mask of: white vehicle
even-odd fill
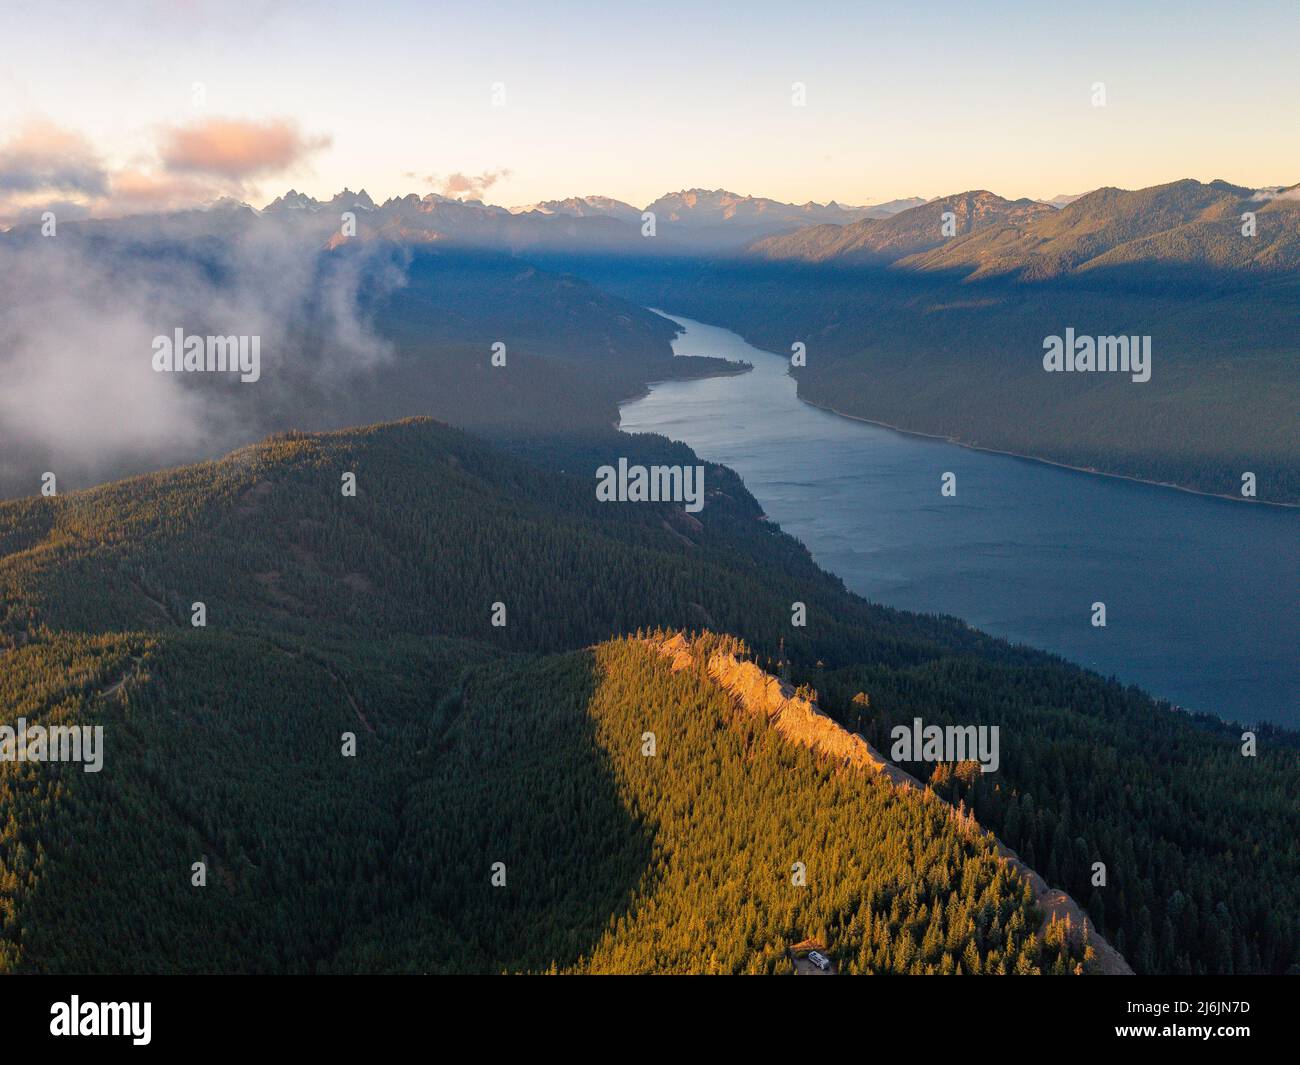
[[[830,969],[831,965],[831,961],[819,952],[814,950],[809,952],[807,958],[820,970],[824,972]]]

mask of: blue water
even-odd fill
[[[968,449],[840,417],[800,402],[785,359],[752,347],[731,331],[670,315],[686,330],[673,345],[678,356],[711,355],[750,361],[755,370],[741,376],[663,383],[622,408],[622,429],[659,433],[687,443],[703,458],[735,468],[771,519],[805,543],[818,562],[867,599],[908,610],[956,615],[983,631],[1053,652],[1187,708],[1249,723],[1268,721],[1300,727],[1297,587],[1300,510],[1239,503]],[[957,496],[940,496],[941,474],[956,473]],[[1106,603],[1106,628],[1091,625],[1092,603]]]

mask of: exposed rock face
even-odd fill
[[[797,694],[793,688],[752,663],[729,653],[713,652],[706,665],[709,676],[734,696],[743,709],[764,717],[785,738],[853,768],[884,776],[895,786],[917,790],[925,801],[944,804],[967,832],[990,838],[999,854],[1027,880],[1044,915],[1044,929],[1052,919],[1066,920],[1075,937],[1085,937],[1095,951],[1097,968],[1106,975],[1133,975],[1133,970],[1114,947],[1093,930],[1084,910],[1063,890],[1051,888],[1043,878],[978,823],[970,812],[953,807],[921,782],[887,760],[861,736],[847,731],[826,715],[813,702]],[[668,638],[650,642],[660,655],[670,659],[673,672],[694,667],[695,659],[691,642],[680,632]]]
[[[792,687],[750,662],[729,654],[714,653],[708,663],[709,676],[738,698],[744,709],[763,715],[787,739],[853,766],[883,774],[897,785],[912,787],[932,795],[919,781],[884,758],[860,735],[848,732],[827,716],[813,703],[797,694]],[[656,645],[660,654],[671,658],[673,671],[689,668],[695,663],[691,645],[684,635],[680,633]]]

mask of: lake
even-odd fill
[[[1247,504],[980,451],[841,417],[799,401],[784,358],[755,348],[726,329],[667,314],[686,330],[673,345],[678,357],[709,355],[750,361],[755,370],[745,375],[655,384],[647,395],[623,405],[621,427],[630,432],[656,432],[690,445],[702,458],[735,468],[770,518],[807,545],[818,563],[869,600],[914,611],[954,615],[987,632],[1052,652],[1182,706],[1249,723],[1268,721],[1299,727],[1297,660],[1300,510]],[[941,496],[941,477],[956,474],[956,496]],[[1106,627],[1092,625],[1093,603],[1105,603]]]

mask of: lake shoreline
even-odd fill
[[[1080,467],[1039,456],[971,444],[958,438],[908,429],[878,420],[846,413],[828,405],[819,403],[799,394],[796,381],[796,399],[809,406],[849,420],[873,425],[906,435],[939,441],[974,451],[1017,458],[1079,473],[1128,481],[1149,486],[1169,489],[1203,497],[1245,504],[1290,509],[1300,509],[1300,504],[1247,498],[1223,493],[1215,493],[1191,488],[1171,482],[1160,482],[1140,477],[1109,472],[1093,468]]]
[[[727,381],[672,377],[619,404],[618,428],[631,433],[656,433],[692,446],[699,458],[728,465],[740,475],[771,521],[805,544],[818,566],[870,601],[913,613],[951,616],[990,636],[1041,651],[1143,690],[1168,707],[1222,722],[1264,722],[1295,731],[1285,695],[1296,661],[1283,633],[1293,626],[1293,524],[1275,502],[1266,511],[1196,503],[1232,497],[973,444],[850,414],[799,395],[783,356],[762,350],[726,328],[686,318],[676,322],[690,337],[673,345],[677,359],[704,356],[749,362],[755,372]],[[929,487],[937,462],[963,463],[977,494],[938,505]],[[1116,609],[1108,629],[1078,623],[1079,611],[1101,600]],[[1175,493],[1125,490],[1121,481],[1179,490]],[[1212,616],[1187,606],[1215,603]],[[962,446],[945,460],[935,448]]]
[[[611,429],[620,430],[622,421],[622,406],[648,397],[655,386],[670,383],[682,383],[740,376],[753,372],[753,364],[738,364],[736,369],[720,369],[712,372],[688,376],[659,378],[646,381],[642,387],[617,401],[617,416],[611,423]],[[698,358],[698,356],[674,356],[681,358]]]
[[[873,425],[907,435],[949,443],[970,450],[1026,460],[1080,473],[1129,481],[1154,487],[1165,488],[1198,496],[1247,504],[1300,510],[1300,503],[1294,503],[1245,497],[1196,489],[1173,482],[1157,481],[1147,478],[1104,471],[1099,469],[1082,467],[1040,456],[971,444],[958,438],[909,429],[868,417],[846,413],[828,404],[823,404],[807,398],[799,391],[798,379],[794,377],[796,398],[806,405],[849,420]],[[682,332],[680,324],[670,313],[654,307],[646,307],[650,312],[663,317],[678,327],[678,336]],[[647,391],[635,398],[644,398],[652,385],[663,382],[647,382]],[[783,354],[768,352],[773,358],[784,359]],[[700,376],[709,377],[735,375],[722,373]],[[767,351],[747,340],[757,351]],[[690,358],[698,356],[674,356]]]

